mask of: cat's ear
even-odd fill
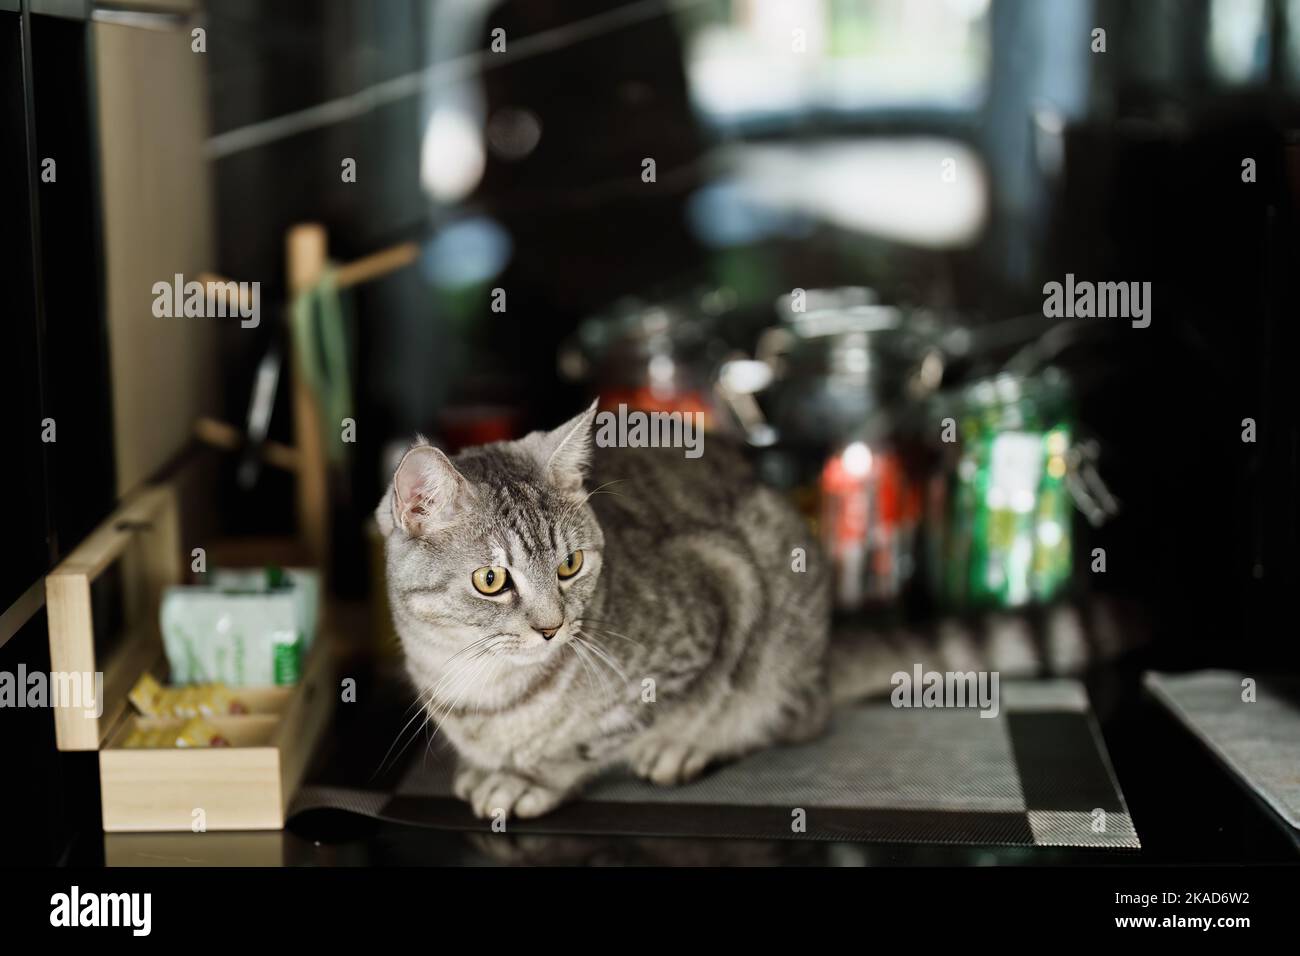
[[[402,528],[408,535],[418,536],[440,529],[453,521],[470,503],[471,493],[468,483],[442,451],[426,444],[417,444],[408,451],[397,468],[387,501],[389,513],[384,517],[384,502],[380,506],[380,526],[386,535],[396,528]]]
[[[581,490],[590,462],[592,450],[592,427],[598,404],[597,399],[584,411],[554,430],[541,434],[538,456],[548,481],[555,487],[564,492],[572,493]]]

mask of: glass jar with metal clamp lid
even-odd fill
[[[935,323],[925,314],[879,303],[874,293],[860,287],[792,293],[777,301],[782,324],[760,339],[759,355],[773,366],[776,380],[770,400],[771,416],[780,444],[776,450],[798,465],[807,482],[798,486],[800,504],[812,515],[832,568],[834,601],[838,610],[851,612],[896,603],[912,576],[920,506],[916,473],[907,440],[896,428],[896,413],[910,401],[909,387],[916,379],[932,343]]]
[[[1076,427],[1069,381],[1060,369],[1049,367],[1029,376],[1004,372],[931,400],[929,429],[938,436],[940,469],[934,476],[927,495],[926,559],[930,567],[929,582],[940,604],[951,609],[971,607],[1014,607],[1050,601],[1067,588],[1072,574],[1072,521],[1076,495],[1071,486],[1080,451],[1074,446]]]

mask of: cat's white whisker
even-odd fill
[[[591,669],[585,658],[580,651],[575,634],[575,639],[567,644],[584,669],[586,674],[588,685],[593,694],[598,692]]]
[[[485,646],[497,635],[487,635],[471,642],[450,656],[442,665],[445,668],[449,667],[461,657]]]
[[[468,674],[456,698],[440,710],[440,715],[436,721],[431,719],[432,731],[429,735],[426,745],[426,758],[430,753],[434,740],[446,721],[454,711],[466,692],[472,687],[476,686],[479,678],[487,666],[493,662],[493,658],[481,655],[474,659],[475,666],[472,672]]]
[[[600,668],[593,665],[592,670],[600,686],[600,693],[608,697],[610,693],[609,685]],[[579,637],[575,637],[576,645],[584,660],[587,660],[591,654],[591,649],[583,639]]]
[[[425,692],[420,692],[411,706],[407,708],[408,714],[412,707],[419,705],[419,709],[415,711],[406,722],[394,739],[381,761],[380,765],[372,775],[372,779],[387,769],[387,761],[392,754],[394,748],[406,733],[410,726],[425,713],[426,704],[424,698]],[[398,753],[398,757],[405,750],[405,746]],[[414,736],[418,736],[419,729],[417,729]],[[410,746],[408,741],[406,746]]]
[[[466,692],[477,685],[487,666],[493,663],[494,659],[490,654],[493,644],[483,649],[470,660],[462,670],[464,677],[457,685],[459,689],[454,699],[443,707],[440,703],[436,713],[441,714],[436,721],[430,721],[435,726],[426,746],[426,753],[432,745],[433,739],[441,729],[443,724],[459,704]],[[431,712],[430,717],[434,716]]]
[[[399,732],[381,762],[380,768],[375,772],[376,776],[386,770],[390,755],[395,763],[417,736],[429,726],[431,717],[441,705],[435,708],[439,692],[444,686],[462,676],[490,647],[489,643],[496,635],[488,635],[467,645],[448,658],[447,664],[452,665],[436,684],[418,694],[412,706],[420,705],[420,709],[410,718]],[[393,750],[407,732],[413,722],[423,715],[424,719],[416,730],[393,756]],[[464,655],[479,651],[468,658]]]
[[[439,696],[442,689],[447,686],[485,653],[491,649],[491,645],[486,642],[492,640],[492,635],[473,643],[455,654],[450,658],[445,666],[449,668],[434,686],[432,690],[432,695]],[[473,653],[467,658],[451,667],[462,655],[472,651]]]
[[[614,670],[620,677],[626,686],[630,681],[626,674],[613,659],[606,648],[602,645],[592,636],[588,634],[583,643],[601,660]]]
[[[494,656],[488,658],[490,662],[489,668],[484,680],[484,684],[486,684],[495,677],[497,669],[502,665],[504,659]],[[482,703],[481,698],[475,705],[474,710],[475,714],[479,713]]]
[[[619,632],[613,630],[601,624],[600,620],[583,617],[579,621],[579,626],[599,636],[606,636],[620,638],[638,647],[642,647],[641,642],[635,640]]]
[[[457,695],[447,706],[447,710],[453,709],[474,677],[482,670],[486,663],[490,659],[491,647],[484,647],[466,661],[463,667],[458,670],[456,683],[448,688],[446,696],[450,698],[453,693]],[[439,700],[437,710],[443,710],[443,701]]]
[[[591,673],[594,677],[595,682],[599,685],[597,689],[602,696],[609,696],[610,689],[601,669],[597,666],[594,657],[586,643],[581,638],[577,638],[578,649],[585,666],[589,667]]]
[[[585,504],[591,497],[599,493],[604,493],[618,496],[622,496],[617,492],[603,490],[610,485],[628,480],[626,479],[613,479],[602,484],[587,494],[584,498],[581,504]]]

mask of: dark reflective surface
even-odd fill
[[[706,839],[523,835],[459,832],[398,825],[330,810],[301,814],[285,832],[184,834],[83,834],[69,862],[118,866],[714,866],[1042,866],[1073,865],[1130,866],[1300,862],[1300,839],[1252,796],[1138,688],[1143,661],[1136,659],[1089,683],[1110,754],[1144,848],[1136,853],[1053,848],[868,845],[791,840],[765,841]],[[341,706],[311,776],[312,781],[370,787],[391,786],[427,745],[422,733],[395,767],[376,775],[396,729],[404,725],[409,693],[394,672],[358,670],[358,704]]]

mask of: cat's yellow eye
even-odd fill
[[[504,567],[496,566],[486,566],[475,570],[472,575],[472,582],[477,591],[486,595],[494,595],[503,591],[509,583],[509,576],[507,571]]]
[[[567,556],[563,562],[558,566],[557,573],[560,579],[565,579],[570,578],[577,574],[581,568],[583,563],[583,551],[577,550]]]

